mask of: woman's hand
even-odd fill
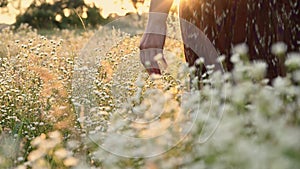
[[[140,43],[140,58],[141,62],[148,72],[150,74],[154,73],[157,74],[161,74],[160,67],[159,63],[163,64],[160,66],[166,66],[166,61],[163,55],[163,48],[165,43],[166,33],[167,26],[166,25],[167,14],[166,13],[162,13],[152,12],[153,13],[149,13],[149,18],[147,26]]]
[[[163,64],[160,66],[166,66],[166,61],[163,55],[163,49],[166,35],[161,34],[149,33],[145,33],[142,38],[140,44],[140,58],[141,62],[146,69],[149,74],[153,74],[151,73],[157,74],[161,74],[160,67],[159,63]]]

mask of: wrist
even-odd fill
[[[167,13],[159,12],[149,12],[149,13],[148,17],[149,15],[148,23],[155,23],[157,24],[166,23],[167,17],[168,19],[168,15]]]
[[[166,35],[167,26],[166,22],[167,20],[168,14],[165,13],[151,12],[149,13],[149,17],[147,25],[145,32],[146,33],[150,33],[157,34]]]

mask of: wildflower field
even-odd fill
[[[107,46],[102,46],[93,40],[96,30],[77,31],[67,30],[55,30],[50,34],[44,36],[24,24],[16,30],[4,28],[0,32],[0,168],[31,168],[35,169],[50,168],[145,168],[150,169],[167,168],[224,169],[232,168],[241,169],[267,168],[278,169],[300,169],[300,51],[286,53],[286,44],[279,43],[272,45],[272,52],[279,57],[285,58],[285,65],[288,71],[286,77],[279,77],[272,81],[270,86],[265,78],[266,64],[262,62],[251,62],[246,59],[247,51],[238,45],[232,58],[235,66],[232,72],[209,72],[209,78],[202,79],[201,90],[195,90],[198,80],[190,80],[189,75],[196,69],[184,63],[182,42],[167,38],[166,51],[173,51],[166,54],[169,66],[161,76],[149,76],[143,69],[138,59],[139,51],[138,46],[141,35],[130,36],[117,31],[100,39]],[[89,60],[87,55],[84,62],[80,58],[85,53],[100,57],[99,61]],[[222,62],[224,58],[220,57],[218,62]]]

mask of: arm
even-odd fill
[[[150,4],[150,12],[167,13],[165,14],[169,13],[169,11],[172,5],[173,1],[174,0],[152,0]]]
[[[160,74],[160,70],[157,62],[158,61],[153,58],[158,54],[163,52],[162,51],[165,41],[166,31],[166,22],[168,14],[173,2],[173,0],[152,0],[150,4],[149,18],[145,32],[141,40],[140,45],[140,51],[141,49],[140,58],[142,63],[147,70],[149,74],[153,73]],[[163,61],[166,65],[166,62],[164,58],[162,58]]]
[[[166,22],[168,14],[173,2],[173,0],[151,0],[149,12],[149,18],[146,30],[146,34],[147,33],[164,34],[165,36],[166,30]],[[148,31],[150,32],[147,32]]]

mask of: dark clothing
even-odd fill
[[[271,54],[271,45],[279,41],[282,41],[286,43],[288,47],[288,51],[299,51],[300,31],[300,4],[299,0],[181,0],[180,9],[180,17],[190,22],[198,27],[209,39],[213,44],[219,53],[227,55],[225,61],[227,70],[232,70],[233,66],[230,60],[231,50],[234,45],[241,43],[246,43],[249,48],[249,60],[263,60],[268,64],[267,77],[271,79],[275,78],[277,76],[285,76],[284,64],[283,61],[279,61],[278,58]],[[193,65],[198,56],[189,48],[185,45],[185,53],[187,62],[191,65]],[[189,33],[183,31],[181,36],[187,37]]]

